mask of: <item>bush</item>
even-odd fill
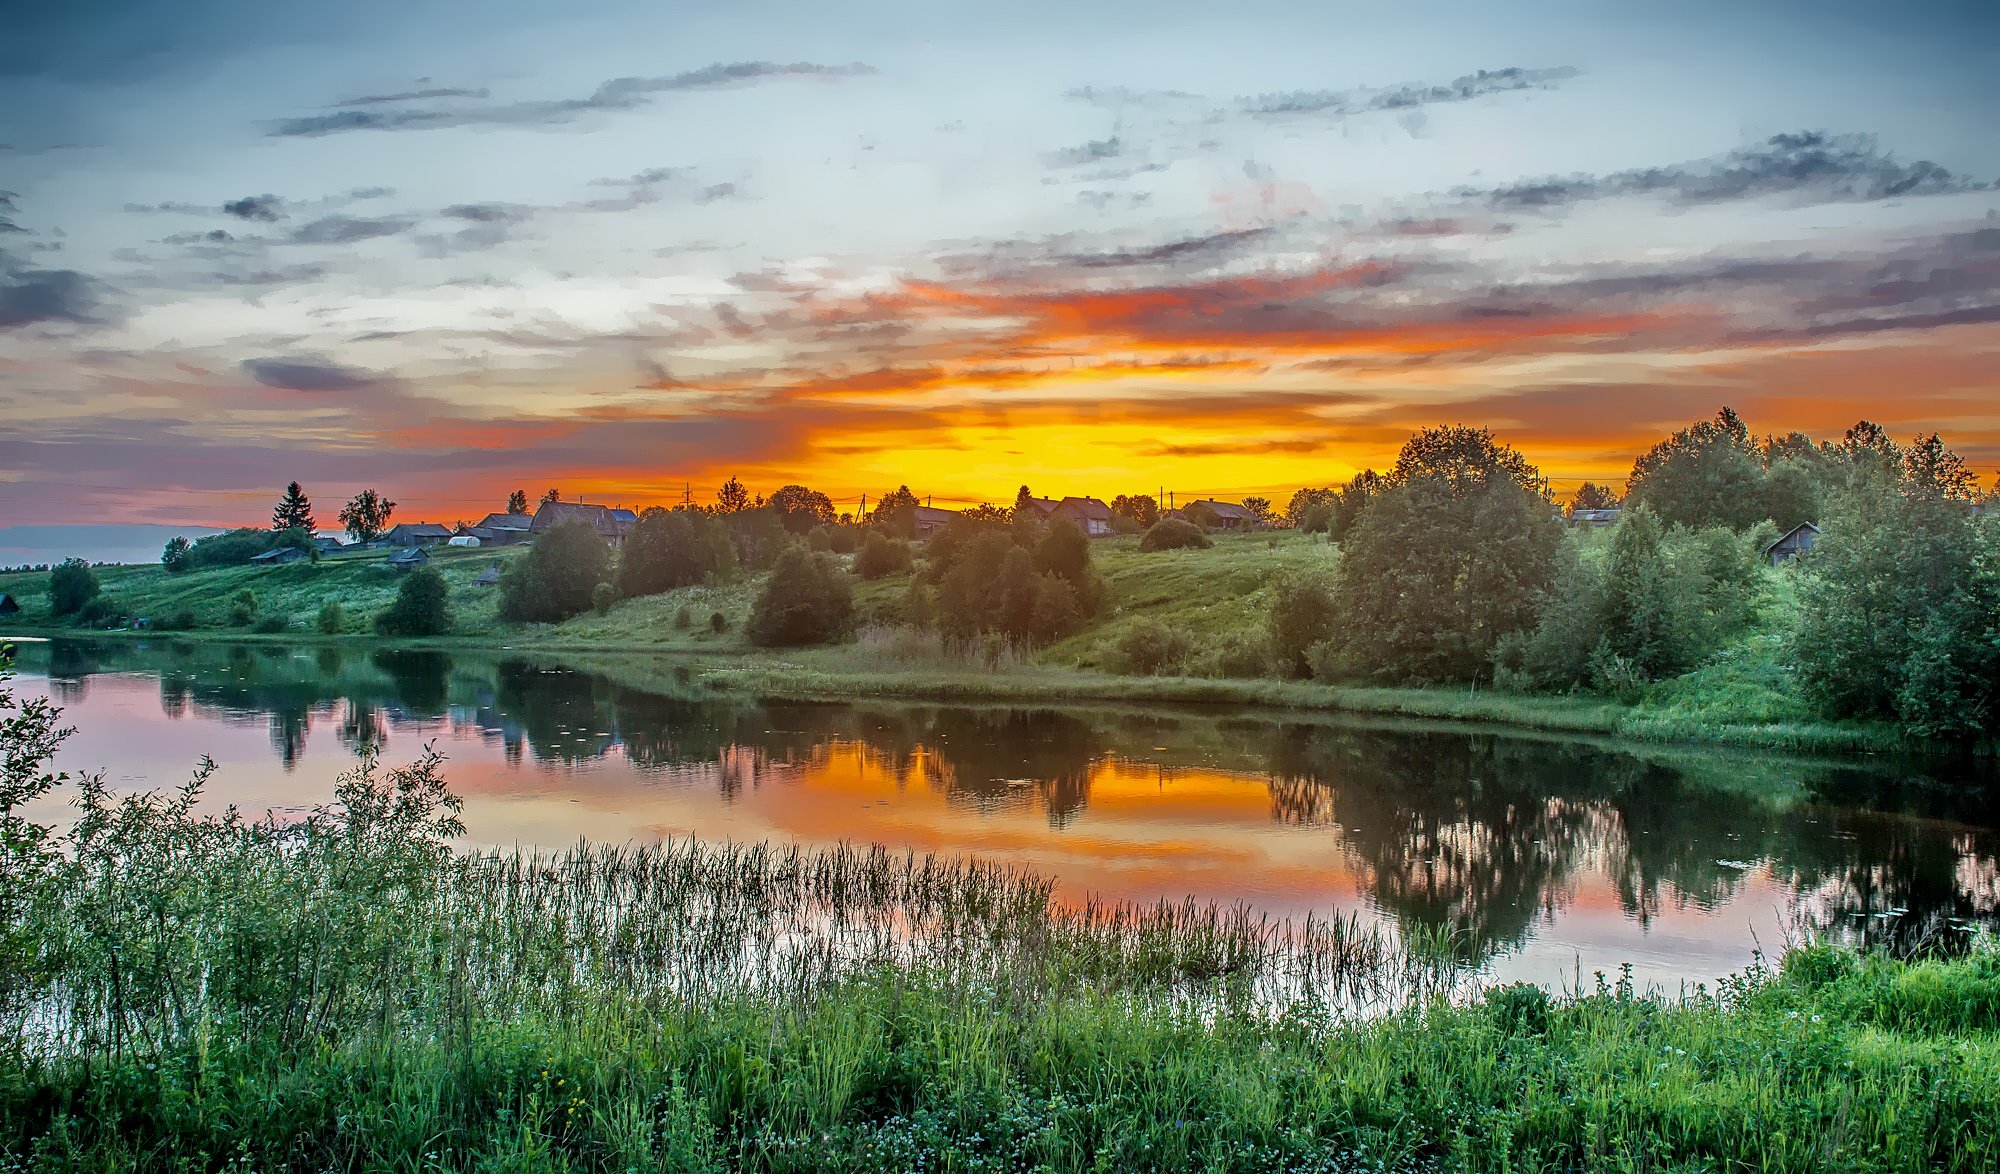
[[[1281,674],[1294,677],[1306,677],[1314,674],[1309,655],[1312,648],[1334,637],[1337,612],[1336,582],[1331,571],[1307,570],[1281,576],[1272,584],[1272,596],[1266,616],[1266,628],[1270,652]]]
[[[1142,617],[1118,635],[1112,646],[1112,666],[1115,671],[1132,675],[1150,676],[1176,674],[1182,671],[1190,651],[1189,642],[1184,634],[1154,617]]]
[[[692,615],[691,608],[683,603],[676,611],[672,621],[674,629],[683,630],[689,629],[692,624]]]
[[[82,558],[67,558],[51,571],[48,592],[53,616],[75,615],[100,594],[101,585],[93,569]]]
[[[172,631],[190,631],[198,627],[197,617],[191,608],[183,606],[179,608],[169,616],[159,625],[162,629]]]
[[[638,597],[721,580],[734,573],[738,561],[728,524],[710,514],[688,510],[669,511],[656,507],[645,510],[626,537],[617,562],[616,587],[621,596]]]
[[[288,620],[284,617],[279,615],[272,615],[263,618],[255,624],[254,631],[261,634],[277,634],[286,631],[289,626]]]
[[[599,582],[593,591],[592,602],[594,611],[600,615],[606,614],[619,599],[619,592],[616,586],[609,582]]]
[[[404,576],[392,605],[376,616],[375,627],[380,634],[392,636],[420,637],[441,635],[449,631],[451,624],[448,587],[441,573],[432,567],[420,567]]]
[[[340,634],[346,626],[344,610],[338,601],[330,599],[323,604],[318,613],[316,620],[316,628],[321,634],[328,635]]]
[[[713,611],[709,618],[708,626],[713,633],[720,634],[728,631],[729,625],[727,617],[720,611]]]
[[[607,578],[611,561],[610,547],[591,525],[573,520],[548,529],[536,538],[525,557],[517,559],[502,576],[499,612],[503,619],[530,622],[557,622],[585,612],[593,606],[596,586]]]
[[[859,527],[851,525],[836,525],[828,529],[827,548],[834,554],[852,554],[857,551],[860,541]]]
[[[125,613],[118,603],[109,597],[100,595],[92,598],[76,613],[77,621],[80,625],[90,627],[117,627],[126,619]]]
[[[827,555],[816,555],[800,546],[790,547],[779,556],[753,606],[747,630],[751,643],[767,647],[790,646],[823,643],[847,632],[853,618],[853,599],[846,578]]]
[[[889,537],[878,530],[869,533],[855,557],[854,568],[856,574],[863,579],[872,581],[909,571],[911,563],[911,550],[908,543]]]
[[[1177,518],[1167,518],[1161,520],[1146,532],[1139,545],[1140,552],[1151,552],[1188,548],[1199,549],[1208,548],[1213,544],[1203,531],[1192,523]]]
[[[257,617],[257,602],[254,594],[249,588],[242,588],[232,597],[228,617],[229,625],[237,627],[246,627],[251,625]]]
[[[296,543],[289,535],[265,529],[245,527],[201,538],[180,552],[174,551],[170,542],[168,550],[163,552],[162,561],[170,571],[247,565],[254,556],[265,553],[280,545]]]

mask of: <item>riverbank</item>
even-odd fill
[[[482,572],[521,556],[521,548],[436,552],[433,562],[451,587],[453,634],[408,646],[505,651],[671,654],[659,672],[693,676],[708,687],[793,699],[898,698],[998,704],[1050,704],[1102,700],[1181,705],[1221,705],[1417,718],[1657,743],[1711,744],[1813,754],[1907,754],[1921,750],[1885,723],[1830,722],[1816,716],[1793,689],[1777,634],[1762,630],[1692,674],[1649,687],[1633,698],[1511,693],[1487,689],[1366,687],[1237,675],[1229,651],[1258,641],[1270,581],[1285,570],[1332,564],[1333,549],[1310,535],[1220,536],[1213,549],[1141,554],[1131,539],[1109,539],[1093,545],[1107,595],[1104,611],[1085,631],[1027,657],[952,648],[901,626],[908,575],[858,584],[857,603],[863,627],[859,639],[823,647],[769,653],[750,647],[743,635],[758,579],[629,599],[557,624],[524,626],[499,620],[496,589],[476,584]],[[182,612],[196,624],[173,639],[354,645],[379,643],[368,620],[393,597],[399,578],[377,552],[273,568],[231,568],[173,576],[156,567],[103,568],[105,592],[151,622],[154,631],[105,633],[119,639],[158,637],[158,625]],[[1188,638],[1213,676],[1153,676],[1117,671],[1120,634],[1153,620]],[[0,575],[0,589],[24,601],[23,613],[0,624],[0,634],[80,635],[47,617],[40,575]],[[256,598],[259,617],[282,626],[269,634],[227,623],[232,598],[246,589]],[[345,618],[340,632],[322,636],[313,622],[327,600],[340,602]]]

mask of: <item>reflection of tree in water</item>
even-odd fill
[[[1042,802],[1051,826],[1061,827],[1071,823],[1087,804],[1092,766],[1102,745],[1096,728],[1085,718],[1050,710],[956,708],[936,711],[922,727],[922,740],[934,763],[926,780],[951,799],[985,811],[1020,806],[1030,795]]]
[[[269,726],[271,742],[285,770],[291,773],[302,756],[310,726],[310,711],[302,706],[284,705],[270,710]]]
[[[379,649],[370,658],[374,666],[390,678],[398,700],[403,708],[414,716],[435,717],[444,714],[448,701],[448,676],[452,661],[448,653],[426,650],[395,649]]]
[[[389,742],[389,733],[386,717],[378,707],[359,699],[350,699],[344,709],[336,733],[339,742],[352,753],[360,755],[380,752]]]
[[[1780,853],[1773,870],[1805,895],[1799,913],[1803,927],[1830,937],[1886,949],[1905,956],[1963,948],[1978,925],[1990,925],[2000,918],[2000,882],[1995,879],[2000,840],[1993,832],[1957,828],[1878,813],[1808,808],[1797,814],[1798,822],[1813,826],[1813,833]]]
[[[614,689],[603,677],[564,669],[552,669],[521,661],[508,661],[499,666],[494,696],[494,706],[503,719],[522,734],[536,760],[572,765],[601,757],[618,742],[612,705]]]

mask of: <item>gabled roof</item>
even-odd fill
[[[913,512],[913,518],[917,523],[946,524],[959,515],[959,511],[925,506],[917,506]]]
[[[429,562],[429,555],[421,548],[412,547],[401,549],[392,554],[387,561],[391,564]]]
[[[254,556],[249,561],[255,563],[273,563],[294,558],[306,557],[304,552],[290,546],[281,546]]]
[[[1100,520],[1108,520],[1113,516],[1110,507],[1105,503],[1093,497],[1067,496],[1056,505],[1057,511],[1065,511],[1087,519]]]
[[[629,511],[615,511],[601,504],[569,502],[547,502],[540,506],[533,518],[532,527],[535,531],[543,531],[565,522],[578,521],[591,525],[606,537],[614,536],[636,519]]]
[[[1206,499],[1201,499],[1189,503],[1182,509],[1191,508],[1197,505],[1206,507],[1222,518],[1254,521],[1260,518],[1257,514],[1243,506],[1238,504]]]
[[[1814,523],[1807,522],[1797,525],[1766,547],[1764,553],[1768,554],[1794,537],[1808,532],[1816,536],[1822,532]]]
[[[1591,521],[1610,521],[1618,519],[1622,514],[1622,508],[1606,508],[1602,509],[1577,509],[1572,512],[1572,517],[1578,520]]]
[[[437,537],[448,538],[453,534],[449,527],[435,523],[404,523],[393,526],[384,537]]]
[[[528,514],[490,513],[471,528],[485,528],[526,531],[532,528],[534,517]]]
[[[1029,502],[1037,512],[1044,516],[1051,514],[1059,507],[1060,502],[1051,498],[1031,497]]]
[[[496,585],[500,582],[502,575],[500,567],[496,566],[489,566],[473,579],[473,584],[481,586],[489,586]]]

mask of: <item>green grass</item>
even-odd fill
[[[433,761],[390,775],[349,778],[338,807],[293,830],[197,815],[168,801],[114,809],[24,909],[38,945],[0,990],[0,1169],[11,1171],[1551,1170],[1988,1171],[2000,1160],[2000,953],[1989,941],[1959,959],[1902,963],[1814,946],[1709,990],[1655,995],[1605,975],[1570,993],[1468,986],[1444,940],[1396,943],[1355,923],[1289,924],[1193,904],[1061,906],[1042,877],[993,866],[867,851],[671,843],[633,851],[584,846],[556,858],[446,852],[450,807]]]

